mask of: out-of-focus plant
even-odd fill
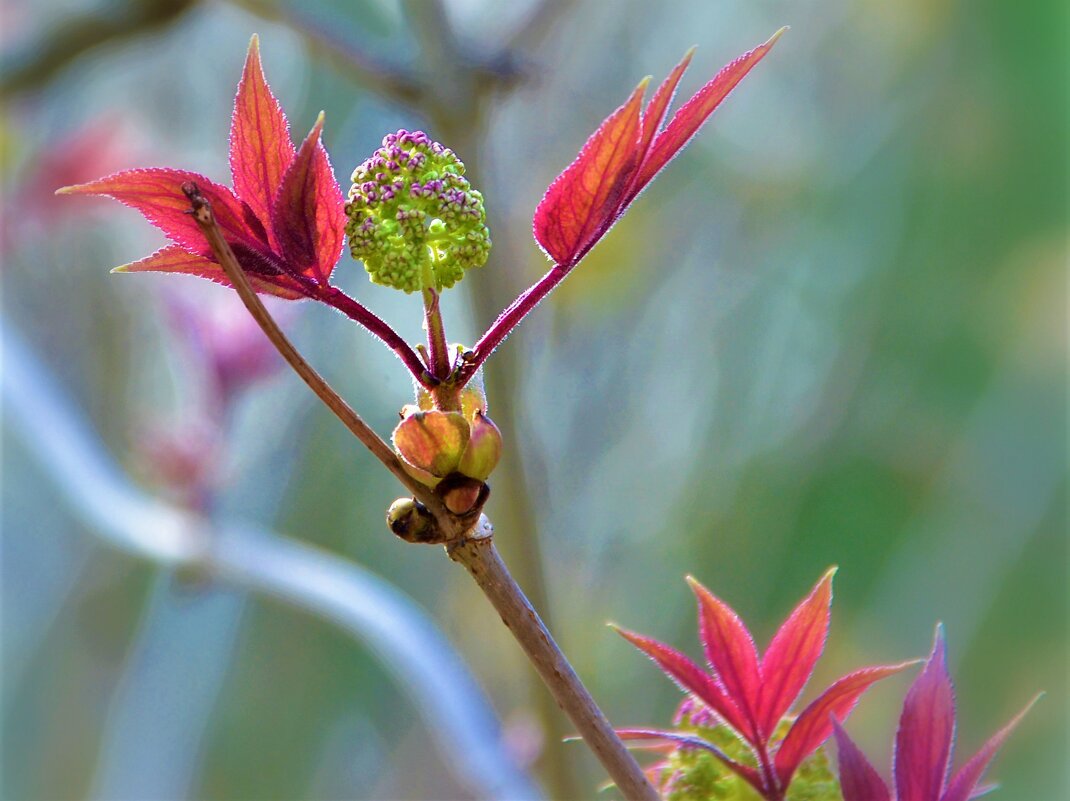
[[[534,237],[553,263],[548,272],[507,307],[471,347],[449,342],[441,313],[442,294],[486,261],[491,245],[482,194],[470,184],[459,156],[420,131],[400,130],[385,137],[381,148],[355,170],[346,203],[321,140],[322,113],[300,146],[291,141],[287,119],[263,76],[256,37],[251,43],[233,113],[229,146],[233,189],[193,172],[168,168],[130,170],[60,190],[65,194],[106,195],[134,208],[165,233],[173,244],[118,270],[190,274],[232,286],[276,349],[340,420],[412,494],[391,504],[387,517],[390,530],[408,542],[444,545],[449,557],[465,566],[504,620],[551,691],[627,799],[656,799],[659,794],[590,696],[498,555],[483,507],[491,490],[487,482],[503,450],[502,436],[490,418],[479,371],[497,346],[577,265],[619,219],[642,190],[690,140],[729,93],[771,49],[783,30],[723,68],[669,118],[669,106],[692,56],[688,52],[642,108],[649,77],[591,135],[577,157],[551,184],[534,215]],[[655,732],[654,739],[706,749],[741,787],[775,801],[791,797],[792,777],[804,776],[812,787],[836,785],[817,751],[870,684],[908,664],[866,669],[843,677],[793,720],[787,714],[823,649],[831,590],[831,571],[782,627],[762,660],[735,613],[698,584],[693,585],[700,601],[702,635],[713,672],[706,673],[671,649],[636,635],[625,635],[653,656],[692,696],[682,724],[690,733]],[[404,407],[389,446],[302,357],[276,323],[257,293],[289,300],[310,299],[332,306],[382,339],[405,364],[415,382],[416,398]],[[376,315],[331,282],[345,237],[375,283],[421,295],[427,341],[413,347]],[[742,749],[721,740],[730,730]]]
[[[654,745],[678,745],[665,761],[651,770],[666,797],[682,800],[749,796],[746,785],[767,801],[780,801],[785,798],[837,798],[835,782],[822,747],[832,733],[833,721],[845,719],[872,684],[915,663],[910,662],[859,669],[835,681],[797,716],[789,712],[811,675],[827,641],[834,569],[830,569],[783,623],[760,658],[751,634],[733,610],[694,579],[688,579],[698,601],[700,639],[710,668],[707,672],[680,652],[653,639],[618,628],[619,633],[654,660],[659,667],[689,695],[677,713],[677,726],[674,730],[626,729],[617,731],[624,739]]]
[[[988,766],[1008,737],[1039,697],[1035,697],[1028,705],[984,744],[980,750],[952,775],[951,771],[956,722],[954,687],[947,667],[946,644],[942,628],[938,625],[932,650],[925,667],[911,687],[905,699],[895,739],[894,758],[894,796],[876,770],[838,722],[834,724],[838,751],[840,779],[844,801],[900,801],[967,801],[995,788],[979,784]]]

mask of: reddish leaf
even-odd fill
[[[753,729],[716,681],[685,655],[653,639],[613,626],[618,633],[650,657],[684,692],[694,695],[722,718],[730,726],[751,742],[756,739]]]
[[[345,226],[344,199],[321,141],[323,117],[322,111],[282,179],[273,216],[274,235],[279,243],[282,254],[293,267],[323,283],[330,275],[340,256]]]
[[[787,29],[783,27],[764,43],[744,54],[726,66],[678,110],[664,130],[654,141],[635,178],[633,195],[642,189],[690,140],[729,93],[768,52]]]
[[[916,663],[912,661],[894,665],[866,668],[847,675],[835,682],[799,715],[781,744],[775,758],[776,771],[782,786],[787,786],[799,764],[819,747],[832,734],[832,718],[841,721],[845,720],[862,695],[873,683],[896,673]]]
[[[254,35],[251,39],[243,72],[235,100],[230,135],[230,163],[235,193],[247,203],[266,231],[272,236],[272,211],[284,174],[296,155],[290,135],[287,119],[265,79],[260,58],[258,37]]]
[[[773,638],[761,662],[762,689],[757,711],[757,724],[763,735],[769,736],[803,689],[823,651],[828,631],[833,577],[835,573],[834,567],[826,573],[809,594],[792,613]]]
[[[192,252],[206,254],[210,252],[207,242],[189,212],[190,202],[180,187],[187,182],[194,182],[211,204],[214,215],[228,241],[255,244],[256,238],[246,222],[245,212],[241,203],[229,188],[219,185],[196,173],[168,168],[149,168],[123,171],[89,183],[66,187],[57,191],[61,194],[107,195],[139,211],[174,242]]]
[[[651,144],[661,128],[672,100],[675,95],[679,82],[690,63],[696,48],[692,47],[655,92],[642,115],[641,124],[642,131],[637,148],[637,152],[641,161],[645,159]],[[628,193],[625,203],[629,202],[636,195],[634,191]]]
[[[887,786],[876,770],[857,746],[848,736],[838,721],[832,720],[837,743],[840,783],[844,801],[891,801],[890,794]]]
[[[696,596],[699,607],[700,635],[709,664],[716,672],[728,693],[747,720],[753,730],[757,730],[755,714],[758,699],[761,689],[761,678],[757,653],[750,633],[734,611],[693,578],[689,576],[687,580]]]
[[[946,784],[949,770],[955,724],[954,692],[946,661],[946,647],[941,626],[937,626],[932,651],[924,668],[912,685],[905,700],[897,731],[894,770],[898,801],[932,801],[940,798]]]
[[[215,261],[199,255],[190,253],[178,245],[171,245],[163,248],[140,260],[112,269],[116,273],[139,272],[155,272],[191,275],[209,280],[230,287],[231,283],[220,265]],[[291,300],[303,297],[283,276],[275,283],[264,280],[254,274],[248,276],[251,285],[256,291]]]
[[[640,133],[640,106],[648,79],[644,79],[635,89],[627,102],[609,116],[588,140],[573,163],[553,181],[536,210],[534,220],[534,235],[539,244],[556,263],[565,267],[572,267],[612,224],[637,165],[636,148]]]
[[[655,743],[668,742],[687,747],[704,750],[712,754],[762,794],[763,787],[759,773],[753,767],[739,763],[731,758],[716,746],[699,737],[671,731],[648,729],[619,729],[615,732],[621,740],[628,742],[640,742],[647,741]]]
[[[1008,737],[1040,697],[1039,695],[1031,700],[1022,711],[987,741],[981,749],[954,775],[941,801],[965,801],[978,796],[977,785],[988,766]]]

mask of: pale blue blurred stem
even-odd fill
[[[144,799],[177,799],[195,797],[204,744],[227,672],[236,652],[247,593],[220,588],[217,582],[205,587],[181,586],[172,570],[159,571],[107,715],[91,797],[105,801],[140,801]],[[295,460],[293,447],[281,444],[263,458],[272,465],[265,475],[256,475],[253,481],[245,480],[210,502],[214,516],[230,508],[243,508],[266,520],[275,516]],[[293,440],[282,431],[278,441],[287,443]],[[235,436],[229,436],[230,448],[237,445]]]
[[[204,738],[234,653],[236,637],[245,603],[245,592],[216,588],[182,590],[171,570],[159,572],[110,709],[90,797],[107,801],[143,801],[147,799],[179,799],[192,797],[196,787]]]
[[[37,361],[0,318],[0,392],[9,429],[20,437],[85,523],[110,544],[166,565],[202,565],[220,578],[269,595],[331,621],[366,645],[384,664],[424,718],[444,760],[459,781],[482,798],[525,799],[540,797],[536,788],[517,767],[502,743],[499,724],[488,702],[457,653],[423,610],[390,584],[356,565],[314,548],[241,523],[223,523],[210,541],[202,521],[135,488],[116,466],[76,410],[68,404]]]

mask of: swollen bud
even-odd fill
[[[392,503],[387,512],[387,522],[391,531],[400,538],[410,542],[419,542],[424,541],[433,529],[433,519],[429,511],[424,505],[412,498],[399,498]]]
[[[395,448],[403,460],[408,471],[414,478],[432,487],[436,486],[438,481],[456,470],[467,447],[470,435],[470,427],[461,412],[424,411],[411,411],[393,431],[393,440]]]
[[[489,418],[480,411],[476,411],[471,425],[468,444],[457,467],[458,472],[470,477],[485,481],[494,469],[500,459],[502,447],[502,438],[499,429]]]

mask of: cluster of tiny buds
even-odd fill
[[[363,262],[373,282],[411,292],[427,288],[439,290],[455,285],[467,269],[485,264],[491,245],[481,194],[472,188],[464,175],[464,166],[453,151],[430,139],[424,132],[400,130],[383,138],[382,147],[354,171],[346,211],[349,220],[346,229],[352,255]]]

